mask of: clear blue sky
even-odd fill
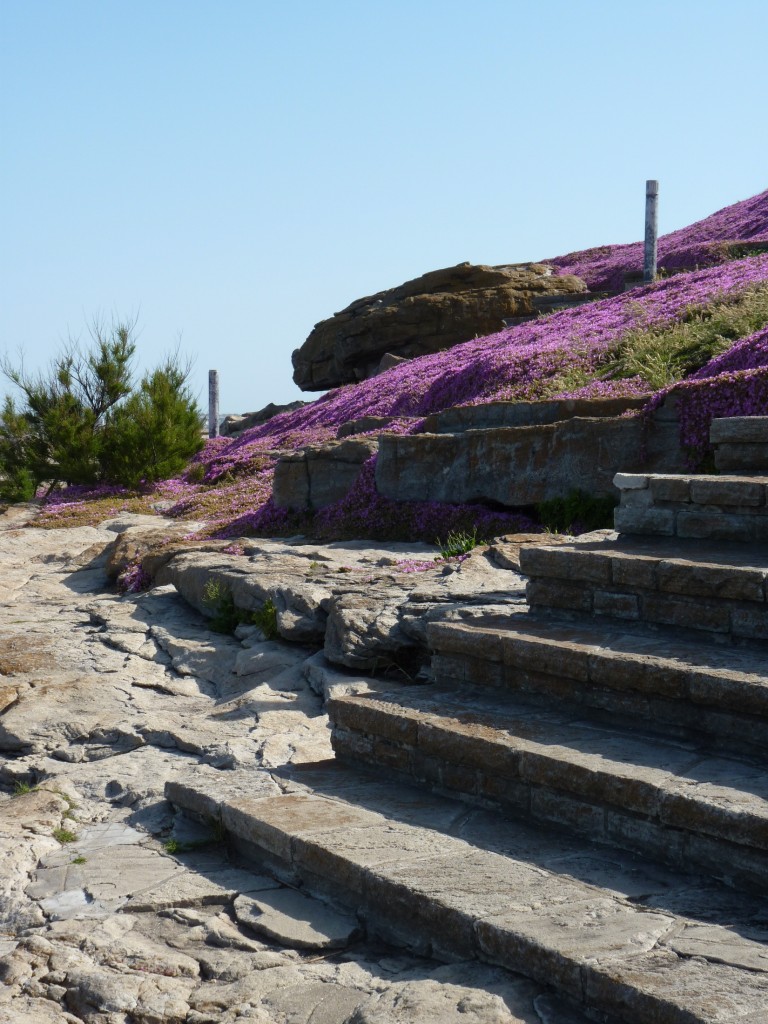
[[[24,352],[28,367],[43,366],[68,335],[82,335],[93,316],[139,317],[141,361],[150,366],[181,337],[182,350],[196,361],[192,384],[206,404],[208,368],[221,371],[222,411],[244,411],[301,396],[291,381],[290,355],[315,324],[358,297],[465,259],[489,264],[529,260],[641,237],[645,178],[660,179],[660,229],[668,232],[768,187],[765,64],[768,10],[763,0],[648,0],[644,3],[483,0],[249,0],[0,0],[0,353]]]

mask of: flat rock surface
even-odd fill
[[[234,902],[234,912],[239,923],[283,946],[298,949],[325,949],[344,948],[362,935],[359,923],[353,915],[343,914],[299,892],[288,889],[278,889],[255,896],[240,895]]]
[[[285,773],[304,765],[307,772],[330,755],[327,720],[318,691],[369,684],[318,659],[316,639],[305,647],[260,639],[246,629],[238,639],[210,632],[207,619],[166,585],[137,596],[117,596],[104,571],[114,538],[147,523],[113,522],[110,529],[37,530],[28,526],[33,511],[25,506],[0,517],[0,901],[0,1024],[278,1024],[342,1024],[353,1021],[498,1021],[510,1024],[586,1024],[581,1014],[558,1003],[545,986],[482,964],[446,964],[357,937],[345,949],[305,950],[290,948],[240,923],[234,910],[236,901],[295,898],[294,892],[233,857],[207,814],[225,794],[237,799],[279,796],[297,785]],[[312,641],[313,617],[333,588],[307,571],[314,561],[338,579],[349,575],[334,570],[358,559],[430,557],[426,551],[353,546],[307,547],[302,573],[284,610],[293,640]],[[207,784],[200,824],[181,817],[163,795],[166,782],[194,779]],[[272,567],[275,546],[252,556]],[[284,913],[284,927],[297,927],[301,920]],[[436,808],[435,821],[452,817]],[[264,573],[276,581],[282,568]],[[691,934],[687,942],[713,940]]]

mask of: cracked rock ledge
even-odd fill
[[[118,595],[113,585],[115,550],[148,529],[140,517],[123,517],[94,528],[36,530],[18,508],[0,518],[0,858],[0,1024],[512,1024],[646,1024],[757,1024],[768,1019],[768,914],[763,900],[543,827],[512,823],[481,807],[382,785],[394,781],[335,773],[326,705],[336,697],[384,693],[395,685],[431,682],[426,625],[507,615],[525,605],[517,541],[498,542],[462,561],[407,574],[398,563],[432,560],[433,550],[420,545],[310,544],[301,541],[246,541],[237,555],[214,543],[199,551],[178,546],[147,558],[155,585],[142,595]],[[354,887],[331,893],[289,870],[303,843],[343,863],[353,846],[369,887],[377,879],[375,855],[392,864],[403,898],[388,920],[377,921],[355,904]],[[471,959],[448,936],[408,933],[409,896],[424,901],[436,885],[436,870],[479,937],[486,963]],[[244,622],[231,636],[211,631],[210,580],[245,613],[273,602],[275,636]],[[288,842],[281,866],[253,854],[259,843],[245,808],[270,825],[274,848]],[[496,943],[529,947],[538,964],[524,975],[503,969]],[[619,978],[628,994],[600,1011],[599,990]],[[291,822],[297,802],[317,811],[314,829]],[[496,919],[499,896],[506,902],[503,922]]]

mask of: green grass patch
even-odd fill
[[[230,589],[220,580],[212,578],[206,582],[203,594],[203,602],[213,611],[209,624],[213,631],[228,634],[233,633],[237,626],[242,624],[253,625],[259,628],[266,639],[274,639],[278,637],[277,619],[277,608],[269,597],[263,603],[261,607],[255,610],[246,610],[236,606]]]
[[[14,784],[13,791],[13,796],[19,796],[34,792],[36,791],[37,787],[30,783],[23,781],[18,781]]]
[[[61,827],[54,830],[52,834],[54,839],[56,839],[61,845],[72,843],[77,840],[77,835],[73,832],[63,827]]]
[[[443,559],[447,559],[467,553],[475,548],[479,542],[477,536],[477,527],[475,526],[472,532],[458,530],[449,532],[444,542],[438,537],[435,542],[436,546],[440,549],[440,555]]]
[[[705,306],[690,306],[680,320],[656,326],[639,325],[625,334],[617,347],[602,364],[595,376],[601,380],[641,376],[655,390],[660,390],[684,378],[702,367],[713,358],[728,350],[737,341],[768,325],[768,285],[762,283]]]

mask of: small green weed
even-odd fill
[[[61,827],[54,830],[52,834],[54,839],[56,839],[61,845],[75,842],[77,839],[77,835],[73,832],[63,827]]]
[[[76,865],[82,865],[86,863],[87,859],[83,856],[79,856],[72,859],[69,863]]]
[[[37,787],[25,781],[18,781],[14,784],[13,795],[16,796],[24,795],[36,791]]]
[[[267,598],[260,609],[250,613],[250,622],[259,628],[267,641],[278,638],[277,613],[277,608],[271,599]]]
[[[536,508],[539,519],[546,530],[556,533],[578,533],[612,527],[615,502],[612,497],[595,497],[578,490],[573,490],[566,496],[539,503]]]
[[[277,621],[277,609],[272,600],[268,597],[261,607],[253,612],[236,606],[230,589],[218,579],[211,578],[207,581],[203,593],[203,602],[211,608],[213,613],[209,623],[212,631],[228,634],[232,633],[239,624],[254,625],[260,629],[266,639],[273,639],[278,636]]]
[[[465,531],[453,531],[449,532],[444,542],[437,538],[435,544],[439,547],[441,558],[446,559],[467,553],[476,547],[479,542],[477,538],[477,527],[475,526],[471,534]]]

